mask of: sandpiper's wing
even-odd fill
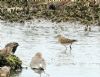
[[[46,63],[44,59],[41,59],[40,63],[40,67],[44,69],[46,69]]]

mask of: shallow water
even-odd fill
[[[81,25],[77,23],[73,23],[69,22],[65,23],[53,23],[47,20],[39,19],[41,20],[29,21],[28,21],[24,23],[10,23],[2,21],[0,21],[0,47],[3,48],[6,43],[14,41],[18,42],[20,46],[17,49],[16,53],[15,53],[23,62],[23,67],[28,67],[28,69],[23,69],[21,73],[15,74],[11,76],[14,77],[39,77],[39,75],[35,73],[34,72],[34,71],[30,69],[29,65],[30,65],[31,58],[33,57],[36,52],[42,52],[45,59],[46,59],[47,65],[46,73],[49,74],[49,77],[100,77],[100,27],[98,26],[94,26],[96,27],[91,26],[92,30],[89,32],[85,32],[84,29],[85,26]],[[66,52],[67,54],[63,53],[65,52],[65,47],[58,43],[56,38],[54,37],[58,35],[59,34],[63,34],[64,36],[69,38],[78,40],[78,42],[74,43],[72,46],[72,51],[71,49],[72,54],[69,54],[70,51],[69,46]],[[47,77],[47,75],[43,74],[42,77]]]

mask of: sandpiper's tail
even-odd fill
[[[77,40],[72,40],[72,42],[77,42]]]

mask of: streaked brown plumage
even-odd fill
[[[38,52],[39,53],[36,53],[34,57],[33,57],[31,61],[30,66],[34,71],[35,72],[41,75],[40,76],[41,77],[42,72],[43,73],[46,68],[46,63],[43,57],[42,58],[42,53]]]
[[[7,44],[4,46],[6,47],[0,50],[0,55],[2,55],[6,56],[13,53],[14,54],[16,50],[19,45],[19,44],[15,42],[11,42]]]
[[[66,49],[67,49],[66,45],[70,45],[70,51],[72,49],[71,45],[75,42],[78,40],[76,40],[63,37],[65,36],[60,35],[56,36],[58,37],[58,42],[66,47]]]
[[[0,77],[10,77],[10,70],[11,68],[7,66],[4,66],[0,68]]]

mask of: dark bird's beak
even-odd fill
[[[19,46],[19,44],[17,43],[15,43],[14,46]]]
[[[18,46],[19,46],[18,42],[17,45]]]

